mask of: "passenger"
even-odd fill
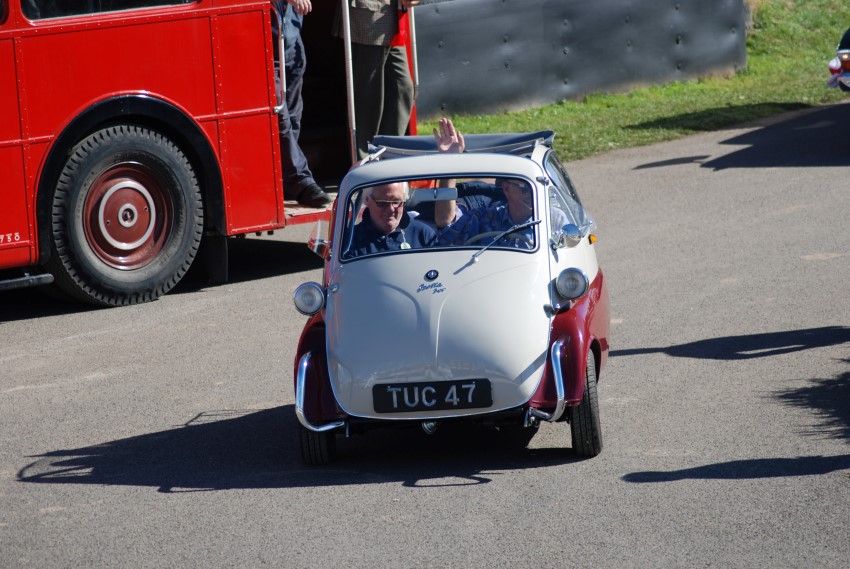
[[[512,178],[496,178],[496,185],[504,194],[506,202],[499,202],[483,207],[467,209],[458,206],[455,200],[439,201],[435,207],[435,222],[440,231],[437,243],[446,246],[465,244],[470,238],[484,233],[504,231],[512,227],[532,220],[533,212],[533,190],[530,184],[524,180]],[[440,130],[433,129],[438,151],[462,153],[465,149],[464,137],[454,126],[450,119],[442,118],[439,123]],[[530,249],[533,245],[534,228],[530,226],[507,237],[507,244],[523,248]],[[553,208],[553,224],[563,226],[567,217],[560,210]],[[493,241],[493,236],[480,239],[477,243],[482,245]]]
[[[456,201],[452,200],[438,202],[435,208],[435,220],[437,227],[441,229],[439,236],[439,245],[462,245],[469,239],[482,233],[506,230],[515,225],[530,220],[533,213],[533,196],[531,187],[524,181],[511,179],[497,179],[496,184],[504,193],[506,201],[480,208],[466,210],[457,207]],[[464,137],[454,126],[450,119],[444,118],[439,120],[439,132],[435,127],[434,134],[438,151],[462,153],[465,149]],[[533,227],[523,231],[529,236],[533,235]],[[481,244],[486,244],[488,240],[482,239]]]
[[[355,227],[351,245],[348,250],[354,256],[407,249],[429,247],[436,243],[437,231],[404,211],[405,203],[409,196],[408,184],[401,182],[372,187],[364,191],[366,204],[361,221]]]

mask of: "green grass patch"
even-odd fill
[[[728,77],[710,77],[657,86],[638,88],[625,93],[589,95],[582,100],[567,101],[531,109],[487,115],[451,115],[456,126],[464,133],[530,132],[549,129],[556,131],[555,148],[563,160],[575,160],[612,149],[644,145],[674,139],[696,133],[721,129],[788,111],[837,102],[847,97],[840,90],[827,88],[827,65],[843,32],[850,26],[850,4],[845,0],[761,0],[750,2],[753,13],[753,28],[747,36],[747,69]],[[419,132],[427,135],[436,124],[436,119],[419,122]]]

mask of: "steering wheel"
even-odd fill
[[[502,231],[490,231],[477,234],[468,239],[464,243],[464,245],[469,245],[490,237],[494,237],[503,233]],[[515,235],[520,240],[531,246],[533,244],[532,239],[525,235],[518,232],[520,230],[507,234],[504,236]]]

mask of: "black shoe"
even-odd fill
[[[324,192],[321,187],[314,183],[307,186],[299,195],[297,199],[298,203],[304,205],[311,207],[324,207],[333,202],[333,197]]]

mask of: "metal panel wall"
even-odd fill
[[[744,0],[425,0],[415,11],[420,83],[417,107],[420,118],[444,114],[488,112],[532,106],[578,98],[589,93],[622,90],[635,85],[665,83],[720,72],[729,72],[746,67],[745,27],[746,17]]]

